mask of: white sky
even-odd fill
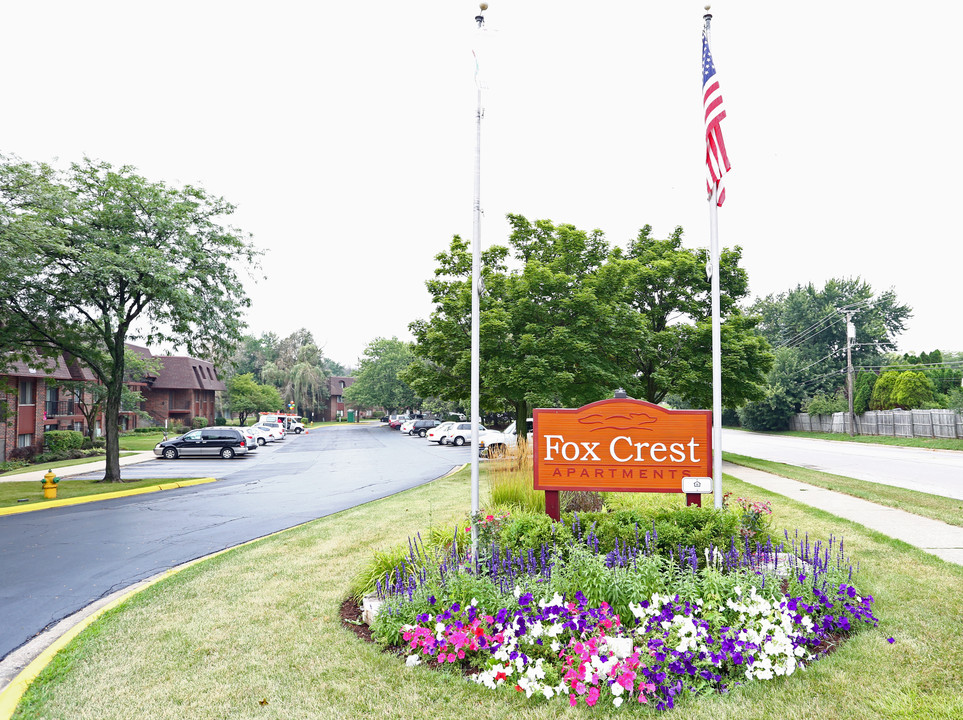
[[[342,2],[175,0],[162,3],[53,0],[0,6],[0,152],[33,161],[95,159],[134,166],[149,179],[199,184],[239,206],[232,220],[266,250],[264,278],[246,288],[253,301],[248,331],[286,334],[306,326],[333,360],[353,366],[368,342],[378,336],[410,337],[406,325],[432,309],[424,285],[453,233],[471,239],[476,96],[472,60],[477,2],[450,0]],[[835,277],[862,276],[877,291],[893,288],[916,312],[899,341],[902,351],[963,350],[957,286],[963,254],[959,221],[961,150],[957,59],[963,7],[959,2],[867,3],[720,0],[713,4],[713,52],[727,109],[724,132],[733,168],[719,222],[722,246],[742,245],[752,298]],[[604,231],[612,244],[623,244],[649,223],[660,238],[682,224],[689,246],[708,246],[708,209],[704,189],[700,56],[703,2],[651,1],[491,0],[486,25],[493,40],[481,63],[488,77],[482,145],[482,245],[506,242],[508,211]]]

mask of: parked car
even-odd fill
[[[277,442],[283,440],[285,435],[284,428],[278,425],[264,424],[259,424],[252,427],[265,433],[265,438],[267,442]]]
[[[257,435],[252,427],[243,427],[239,428],[246,438],[248,450],[256,450],[261,446],[257,441]]]
[[[196,429],[176,438],[158,443],[153,450],[155,455],[167,459],[175,459],[181,456],[218,456],[228,460],[238,455],[243,455],[257,447],[256,441],[236,427],[215,427]]]
[[[417,422],[417,418],[412,418],[407,420],[401,424],[399,429],[402,434],[410,434],[410,430],[413,425]]]
[[[447,434],[455,424],[454,422],[444,422],[426,431],[426,435],[428,442],[435,442],[440,445],[445,444]]]
[[[438,419],[420,419],[415,421],[408,431],[408,435],[417,435],[423,438],[427,436],[428,431],[442,424],[442,421]]]
[[[392,416],[392,418],[389,422],[389,427],[392,429],[399,429],[401,425],[405,422],[410,419],[407,415],[398,415],[396,416]]]
[[[258,446],[264,446],[269,440],[269,433],[261,426],[244,427],[244,431],[253,435],[256,441]]]
[[[512,422],[503,432],[492,430],[487,431],[479,437],[479,454],[484,457],[494,457],[502,455],[510,449],[517,446],[517,426],[516,422]],[[527,420],[528,432],[530,436],[533,429],[533,418]]]
[[[451,444],[457,446],[463,445],[471,440],[471,422],[460,422],[453,425],[447,436],[447,444]],[[479,423],[479,433],[485,432],[486,428]]]

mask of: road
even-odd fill
[[[815,469],[825,472],[918,491],[963,500],[963,452],[921,449],[761,434],[724,429],[722,436],[722,451]]]
[[[431,481],[469,460],[468,448],[441,447],[377,426],[329,427],[264,447],[247,457],[230,460],[202,459],[157,460],[123,468],[124,478],[217,476],[220,482],[188,488],[0,517],[0,660],[47,627],[104,596],[187,561]]]

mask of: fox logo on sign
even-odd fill
[[[624,397],[592,403],[577,409],[535,409],[534,414],[534,489],[547,491],[547,511],[558,519],[557,492],[563,490],[690,493],[711,492],[711,481],[705,490],[691,490],[683,486],[684,480],[696,478],[706,481],[711,475],[711,410],[671,410],[646,402]],[[554,515],[551,506],[553,498],[556,506]]]

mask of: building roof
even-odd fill
[[[220,380],[212,363],[187,356],[161,356],[152,354],[148,348],[127,343],[126,347],[143,358],[156,360],[160,362],[161,368],[156,378],[148,378],[148,385],[153,389],[195,389],[221,391],[226,389],[225,384]]]
[[[162,389],[195,389],[219,391],[227,389],[225,385],[219,378],[212,363],[194,358],[181,356],[165,357],[153,356],[162,363],[162,368],[151,386],[153,390]]]
[[[333,395],[341,395],[342,389],[349,387],[355,382],[356,378],[343,376],[332,376],[327,379],[328,385],[329,393]],[[344,384],[343,388],[341,384],[342,380]]]
[[[0,374],[13,377],[30,377],[49,378],[57,380],[83,379],[73,377],[62,355],[58,355],[54,358],[38,358],[32,369],[28,364],[18,360],[13,361]]]

